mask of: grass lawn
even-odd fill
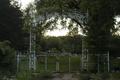
[[[78,71],[79,70],[80,72],[81,68],[81,58],[79,57],[71,57],[71,71]]]
[[[60,57],[59,60],[59,66],[60,64],[59,69],[61,71],[66,71],[64,72],[69,71],[69,57]]]
[[[81,68],[80,64],[81,62],[81,58],[79,57],[70,57],[70,68],[71,70],[70,71],[80,71]],[[59,57],[59,71],[65,72],[69,71],[69,61],[69,57]],[[46,71],[56,71],[56,57],[55,56],[51,56],[49,57],[48,55],[47,60],[47,70]],[[43,55],[43,57],[39,57],[36,62],[36,72],[45,71],[45,58]],[[20,69],[24,69],[28,70],[29,68],[29,59],[24,59],[26,60],[21,60],[19,65],[20,65],[19,69],[22,70]],[[43,58],[44,62],[44,63],[40,63],[42,60]]]

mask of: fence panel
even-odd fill
[[[80,71],[81,69],[81,58],[79,57],[71,57],[71,71]]]
[[[56,57],[54,56],[49,56],[47,59],[47,71],[56,71]]]
[[[67,71],[65,72],[69,71],[69,57],[60,57],[59,60],[59,70],[62,71]]]
[[[36,72],[45,71],[60,71],[64,72],[73,71],[80,71],[81,69],[81,57],[59,57],[59,59],[56,59],[56,56],[39,56],[38,58],[37,56],[36,65]],[[24,57],[20,57],[19,66],[19,70],[24,70],[22,69],[27,70],[29,70],[29,58],[27,57],[22,58]]]
[[[37,66],[36,71],[40,72],[38,71],[45,71],[45,56],[41,56],[37,58],[37,64],[36,68]],[[42,60],[43,60],[43,61],[42,62]]]

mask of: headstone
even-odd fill
[[[77,71],[76,75],[80,75],[79,71],[78,73]]]
[[[117,73],[119,73],[118,69],[116,72]]]
[[[113,70],[111,70],[111,73],[115,73],[115,71]]]
[[[54,73],[56,74],[53,74],[53,76],[57,76],[61,74],[58,73]]]
[[[6,80],[7,77],[5,75],[2,79],[2,80]]]

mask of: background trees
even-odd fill
[[[116,35],[112,36],[111,44],[110,53],[111,57],[119,57],[120,55],[120,48],[119,50],[120,46],[120,36],[119,35]]]
[[[21,12],[19,4],[16,1],[12,0],[0,0],[0,70],[1,68],[0,73],[1,76],[0,77],[3,75],[5,75],[10,74],[14,69],[15,71],[16,67],[13,67],[14,62],[13,61],[15,53],[16,53],[15,50],[23,51],[25,49],[24,46],[25,48],[24,43],[24,38],[26,37],[26,33],[25,32],[24,33],[22,29],[23,27],[23,22],[24,22],[22,10]]]
[[[87,35],[86,40],[87,46],[89,50],[90,53],[99,54],[103,54],[110,50],[110,45],[112,32],[113,34],[116,30],[114,24],[115,26],[115,18],[114,20],[115,14],[114,16],[115,9],[114,4],[115,2],[111,0],[107,1],[101,0],[94,1],[94,0],[89,1],[87,0],[86,1],[82,1],[80,5],[80,6],[85,8],[85,7],[89,9],[89,16],[88,27],[86,27],[87,32],[88,31],[86,35]],[[83,9],[80,10],[84,11]]]
[[[119,1],[120,0],[115,1],[117,0],[106,0],[108,1],[102,0],[96,0],[98,1],[92,0],[82,0],[80,6],[81,7],[85,7],[80,9],[80,10],[84,12],[84,8],[89,9],[89,16],[88,25],[85,29],[87,30],[86,37],[85,36],[86,48],[90,51],[87,53],[92,54],[100,54],[100,55],[99,59],[97,56],[93,61],[94,63],[97,59],[98,60],[100,61],[96,63],[96,67],[99,63],[100,72],[106,71],[104,69],[103,71],[103,66],[105,67],[104,63],[103,65],[104,57],[102,57],[102,54],[105,54],[112,49],[113,45],[112,46],[113,41],[112,40],[112,36],[115,34],[112,34],[118,30],[115,27],[115,16],[118,14],[120,14],[117,6],[115,6]],[[111,53],[112,52],[110,52],[110,56],[111,56],[115,53],[111,54]],[[114,49],[115,51],[115,46]],[[116,47],[117,49],[117,46]],[[106,67],[107,69],[107,66]]]
[[[77,53],[75,54],[81,54],[82,50],[82,40],[81,35],[75,35],[74,37],[72,36],[66,36],[52,37],[53,36],[47,37],[43,37],[43,38],[40,45],[41,45],[41,51],[45,52],[46,51],[50,51],[48,50],[53,51],[56,49],[58,54],[58,52],[64,53],[65,52],[69,52],[73,54]]]

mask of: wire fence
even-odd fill
[[[60,56],[62,57],[50,56],[38,56],[36,59],[36,71],[35,69],[36,72],[45,71],[56,71],[65,72],[76,71],[80,71],[81,69],[81,57],[66,57]],[[17,61],[17,65],[18,71],[24,70],[23,69],[27,71],[28,69],[29,71],[29,57],[27,56],[20,56],[18,57],[20,58],[16,59],[20,61]]]

